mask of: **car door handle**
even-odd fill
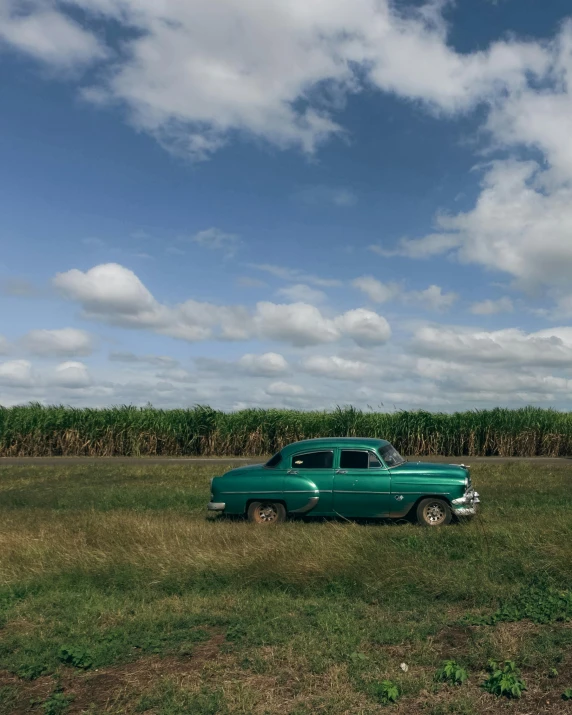
[[[292,475],[298,475],[298,471],[296,470],[291,469],[287,471],[287,474]]]
[[[335,473],[338,474],[347,474],[347,470],[337,469]]]

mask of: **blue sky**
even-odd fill
[[[2,252],[0,263],[0,403],[55,402],[78,405],[143,404],[174,406],[208,403],[223,409],[282,406],[310,409],[350,403],[363,407],[448,410],[531,404],[567,408],[571,394],[572,336],[572,13],[564,1],[515,0],[413,3],[364,0],[269,0],[264,4],[242,0],[166,0],[160,7],[149,0],[0,1],[0,189]]]

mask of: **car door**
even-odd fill
[[[302,486],[309,481],[314,483],[319,491],[319,502],[312,511],[312,515],[317,514],[332,514],[332,495],[334,471],[334,449],[322,449],[316,450],[308,450],[292,455],[286,479],[286,483],[291,485],[286,487],[285,494],[290,488],[295,489],[295,484],[292,479],[288,480],[288,475],[295,478]]]
[[[385,468],[377,455],[373,451],[356,449],[340,449],[338,464],[334,474],[334,509],[338,514],[349,517],[383,517],[390,515],[391,483],[390,471]]]

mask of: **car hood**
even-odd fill
[[[443,476],[464,479],[468,473],[468,468],[459,465],[429,462],[416,462],[406,461],[400,465],[390,468],[391,473],[399,476],[412,475],[418,476],[422,475],[431,476]]]

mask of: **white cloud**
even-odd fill
[[[342,285],[342,281],[335,279],[324,278],[313,274],[309,274],[302,270],[296,269],[270,264],[251,264],[251,267],[268,273],[283,280],[298,283],[306,283],[322,287],[337,287]]]
[[[5,386],[16,387],[31,387],[35,381],[35,377],[33,372],[31,363],[26,360],[13,360],[0,363],[0,384]]]
[[[352,285],[366,294],[371,301],[377,303],[385,303],[397,297],[402,290],[401,286],[395,283],[391,283],[387,284],[383,283],[371,276],[363,276],[353,280]]]
[[[238,360],[237,365],[238,369],[248,374],[255,376],[276,376],[286,374],[290,371],[288,363],[282,355],[273,352],[270,352],[259,355],[255,354],[245,354]]]
[[[379,344],[386,341],[391,333],[387,320],[376,313],[362,309],[347,312],[334,318],[325,317],[316,306],[302,302],[279,304],[260,301],[252,314],[243,306],[216,305],[191,299],[172,307],[159,303],[132,271],[118,264],[102,264],[84,272],[75,269],[56,275],[52,283],[64,296],[81,304],[84,317],[124,327],[144,329],[183,340],[194,341],[212,339],[241,341],[254,337],[288,342],[298,347],[336,341],[347,335],[359,344]]]
[[[405,294],[404,299],[408,302],[418,303],[428,309],[438,311],[444,311],[451,307],[458,298],[457,294],[451,292],[447,293],[443,293],[442,288],[436,285],[432,285],[422,291],[415,291]]]
[[[66,297],[77,301],[82,305],[84,317],[126,327],[150,329],[158,333],[189,341],[203,340],[216,337],[220,339],[237,340],[246,339],[249,335],[247,326],[249,319],[247,311],[240,306],[221,306],[190,300],[172,307],[160,304],[132,271],[118,264],[102,264],[84,272],[74,269],[64,273],[57,274],[53,281],[54,285]]]
[[[448,248],[454,247],[459,260],[480,265],[491,270],[502,271],[512,275],[519,286],[525,288],[546,287],[565,292],[569,287],[572,270],[572,188],[568,183],[552,183],[553,175],[550,170],[542,171],[537,163],[533,161],[504,160],[491,163],[483,179],[481,193],[474,208],[467,212],[449,216],[439,216],[438,223],[451,239]]]
[[[211,250],[215,250],[223,252],[228,257],[234,256],[241,242],[237,235],[225,232],[212,226],[211,228],[200,231],[193,236],[191,240],[201,246]]]
[[[317,290],[305,284],[298,283],[278,290],[276,294],[293,302],[316,303],[323,302],[326,298],[326,295],[323,291]]]
[[[356,343],[362,347],[368,347],[382,344],[388,341],[391,336],[391,329],[386,319],[375,312],[362,308],[348,311],[335,319],[335,324],[343,334],[345,334],[352,338]]]
[[[282,382],[278,381],[270,384],[266,389],[266,394],[274,396],[303,396],[306,392],[302,386],[295,384]]]
[[[48,357],[53,356],[87,356],[93,352],[93,337],[85,331],[72,328],[50,330],[44,329],[33,330],[26,334],[20,341],[23,347],[29,352],[35,355]]]
[[[432,285],[422,291],[405,291],[401,285],[394,283],[385,284],[370,276],[363,276],[352,281],[352,285],[363,292],[374,302],[383,303],[397,298],[406,303],[416,303],[431,310],[444,310],[451,307],[458,297],[455,293],[443,293],[441,286]]]
[[[68,361],[57,366],[50,380],[51,384],[55,386],[71,389],[75,389],[89,387],[93,382],[86,365],[80,362]]]
[[[179,383],[193,383],[197,381],[197,377],[187,370],[179,368],[168,368],[156,374],[156,377],[161,380],[172,381]]]
[[[10,343],[5,336],[1,335],[0,336],[0,355],[6,355],[10,353],[12,348],[11,344]]]
[[[267,302],[259,302],[256,309],[255,320],[258,334],[276,340],[289,342],[295,346],[301,347],[340,340],[340,332],[336,326],[334,321],[323,316],[318,308],[307,303],[278,304]]]
[[[197,0],[193,2],[136,0],[56,0],[48,7],[32,0],[28,14],[17,13],[3,0],[5,40],[47,62],[69,65],[103,57],[104,52],[94,35],[83,30],[62,11],[78,7],[89,16],[116,22],[114,26],[130,31],[123,39],[124,51],[112,55],[110,66],[83,95],[98,104],[117,103],[127,106],[132,124],[153,134],[168,149],[203,159],[221,147],[235,131],[255,136],[281,147],[297,146],[310,153],[327,138],[342,132],[333,115],[343,106],[346,96],[366,86],[424,103],[432,110],[450,114],[467,111],[482,101],[501,104],[509,97],[525,95],[529,77],[547,72],[556,49],[510,39],[493,43],[488,49],[461,55],[447,44],[447,27],[441,15],[442,2],[432,2],[417,8],[398,6],[386,0],[317,0],[309,4],[300,0],[268,0],[264,4],[232,0]]]
[[[378,375],[378,371],[375,367],[368,363],[355,360],[350,360],[337,356],[322,356],[317,355],[306,358],[300,362],[302,370],[313,375],[343,380],[360,380],[367,377],[374,377]]]
[[[340,207],[349,207],[354,206],[357,202],[357,197],[355,193],[349,189],[345,188],[338,188],[322,185],[306,186],[296,193],[295,197],[307,204],[312,205],[332,205]]]
[[[30,2],[26,4],[8,0],[0,0],[0,48],[5,43],[16,49],[48,64],[62,68],[71,68],[107,58],[108,52],[95,35],[85,30],[68,16],[50,7],[51,3]]]
[[[479,315],[490,315],[505,312],[512,312],[514,309],[513,303],[511,299],[507,297],[503,297],[496,300],[488,299],[481,302],[474,303],[469,310],[474,314]]]
[[[420,239],[415,239],[401,238],[394,249],[386,249],[378,245],[369,245],[369,250],[383,257],[403,256],[405,257],[422,259],[441,254],[458,246],[460,242],[458,236],[451,234],[431,234]]]
[[[420,327],[413,336],[413,347],[420,354],[450,361],[460,361],[472,363],[482,363],[572,368],[572,328],[564,327],[554,328],[529,334],[517,329],[508,329],[488,332],[471,329],[436,325]]]
[[[137,355],[131,352],[111,352],[108,359],[113,362],[128,363],[142,363],[167,369],[178,367],[179,361],[168,356],[152,355]]]

